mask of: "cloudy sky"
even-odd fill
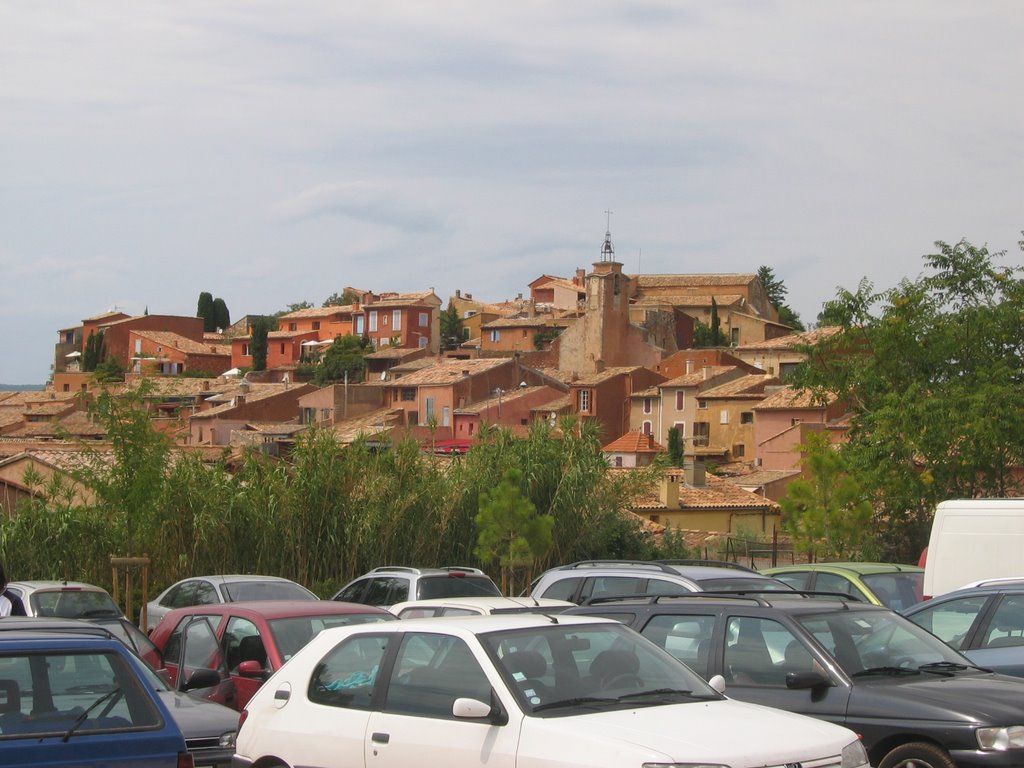
[[[323,299],[349,285],[376,291],[434,289],[444,300],[458,288],[490,302],[514,297],[540,274],[568,275],[598,259],[610,208],[613,242],[627,272],[750,272],[769,264],[789,289],[789,302],[805,321],[813,321],[825,300],[867,278],[880,289],[919,275],[935,240],[984,242],[1017,264],[1024,213],[1024,6],[1018,0],[833,2],[581,0],[280,1],[0,0],[0,383],[42,383],[48,377],[58,330],[114,307],[130,313],[194,315],[201,290],[225,299],[233,318]]]

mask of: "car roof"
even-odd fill
[[[486,634],[487,632],[549,626],[553,624],[570,625],[602,623],[623,626],[618,621],[598,617],[579,615],[553,617],[535,613],[516,613],[512,614],[494,614],[463,617],[430,617],[401,620],[384,625],[376,624],[355,626],[380,628],[384,631],[393,632],[412,631],[411,626],[418,632],[436,630],[448,632],[454,629],[469,634]],[[336,628],[343,631],[350,627]],[[335,631],[331,629],[322,632]]]
[[[52,617],[35,617],[9,616],[0,621],[0,632],[20,631],[73,633],[77,632],[105,637],[114,636],[102,625],[86,620]],[[109,617],[115,619],[120,617]]]
[[[372,614],[377,613],[390,616],[389,611],[369,605],[336,601],[314,600],[274,600],[272,601],[247,601],[190,606],[175,609],[167,613],[166,617],[178,617],[191,614],[218,615],[229,613],[250,617],[261,617],[265,619],[274,619],[307,616],[331,615]]]
[[[773,577],[758,572],[742,570],[726,567],[698,565],[675,565],[671,567],[682,575],[699,582],[700,580],[710,578],[736,578],[769,579]]]
[[[832,562],[820,563],[798,564],[774,567],[766,569],[762,572],[767,575],[796,571],[818,571],[842,573],[851,573],[859,575],[906,572],[911,573],[923,573],[924,569],[915,565],[893,563],[871,562]]]
[[[298,583],[283,577],[266,575],[248,574],[216,574],[214,575],[201,575],[193,576],[179,580],[176,584],[197,580],[203,580],[222,583],[227,582],[265,582],[269,581],[276,582]]]
[[[716,608],[730,606],[770,611],[780,611],[789,614],[814,614],[838,611],[869,610],[893,612],[887,608],[852,599],[847,600],[830,595],[816,596],[812,593],[797,592],[793,593],[772,591],[756,594],[728,594],[709,592],[694,593],[683,596],[650,595],[615,598],[597,598],[578,608],[568,609],[565,614],[590,613],[607,608],[627,608],[635,611],[639,607],[650,606],[665,613],[667,609],[677,608],[688,610],[701,607]]]
[[[41,591],[65,589],[69,589],[81,591],[93,591],[106,592],[106,590],[98,586],[82,582],[72,581],[48,580],[28,580],[26,581],[16,581],[8,582],[8,587],[19,587],[28,591]]]
[[[0,646],[24,646],[31,649],[39,648],[42,640],[56,648],[71,644],[77,646],[86,645],[90,647],[110,647],[125,648],[124,643],[105,632],[90,631],[87,627],[80,630],[60,630],[40,628],[19,628],[0,632]]]
[[[496,596],[475,596],[469,597],[434,598],[406,601],[393,605],[390,610],[395,613],[407,608],[418,607],[433,607],[438,606],[485,610],[498,609],[532,608],[549,606],[554,607],[575,605],[571,602],[552,598],[542,598],[524,597],[520,598]]]

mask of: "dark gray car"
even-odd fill
[[[721,674],[729,697],[821,718],[851,728],[862,736],[873,766],[884,768],[957,768],[1024,765],[1024,680],[983,670],[930,634],[890,609],[842,599],[825,599],[783,595],[730,597],[703,593],[685,597],[652,597],[597,601],[565,612],[611,617],[629,625],[709,679]]]

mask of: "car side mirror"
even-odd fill
[[[834,686],[835,684],[830,678],[818,671],[802,671],[798,672],[791,672],[786,674],[786,687],[789,689],[817,689]]]
[[[247,660],[241,662],[238,667],[238,675],[245,678],[266,678],[264,666],[259,661],[253,660]]]
[[[216,670],[207,668],[201,668],[194,671],[186,680],[182,689],[184,691],[189,691],[197,689],[217,687],[221,682],[220,674]]]
[[[724,677],[720,674],[713,675],[708,682],[711,688],[720,694],[725,694],[726,685]]]

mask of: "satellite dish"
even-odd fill
[[[387,372],[386,370],[381,372],[380,376],[380,380],[382,381],[386,381],[387,379]]]

